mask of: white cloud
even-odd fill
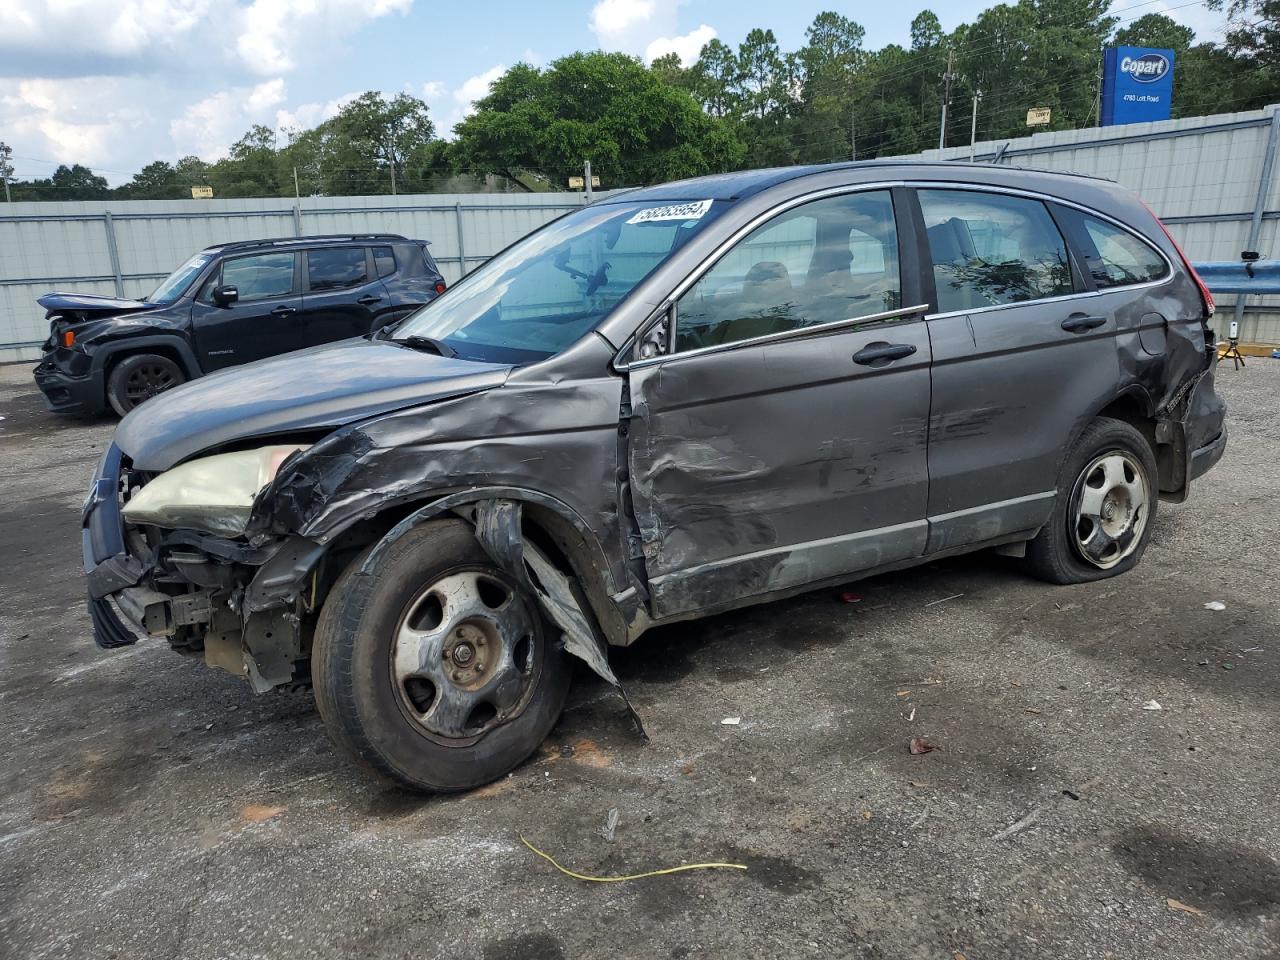
[[[679,56],[682,64],[688,66],[697,60],[704,45],[717,37],[717,30],[706,24],[702,24],[694,30],[682,36],[668,37],[660,37],[650,42],[645,49],[644,58],[647,63],[673,52]]]
[[[447,91],[447,85],[442,81],[435,80],[423,83],[421,93],[422,99],[430,105],[437,103],[443,99]]]
[[[131,172],[156,159],[173,161],[193,151],[214,160],[253,123],[307,128],[335,114],[354,94],[291,106],[286,95],[286,78],[295,67],[337,62],[363,27],[378,19],[408,12],[414,0],[0,0],[0,131],[13,148],[19,177],[46,177],[57,163],[84,163],[105,174],[114,184],[129,179]]]
[[[652,60],[649,50],[656,44],[668,45],[658,53],[658,57],[672,49],[672,45],[681,45],[679,52],[692,45],[698,36],[716,37],[716,32],[706,24],[683,36],[677,34],[677,12],[686,0],[599,0],[591,9],[590,26],[602,50],[620,50],[626,54]]]
[[[284,78],[275,78],[252,87],[237,87],[219,91],[186,108],[169,123],[169,133],[179,156],[194,154],[210,162],[226,156],[230,145],[242,136],[249,127],[256,124],[284,126],[280,122],[281,115],[287,115],[289,111],[271,109],[286,101]]]
[[[24,61],[35,54],[49,58],[49,50],[56,49],[60,58],[83,53],[98,59],[138,57],[152,53],[154,48],[172,46],[182,40],[208,17],[215,3],[223,3],[227,0],[115,0],[109,3],[98,0],[5,0],[0,6],[0,63],[11,57]]]
[[[361,93],[352,91],[323,103],[318,102],[304,103],[292,110],[282,109],[276,112],[276,127],[278,131],[304,130],[312,128],[336,115],[345,106],[357,98]]]
[[[655,12],[655,0],[600,0],[591,11],[590,27],[601,39],[601,43],[614,43],[638,26],[648,23],[653,17]]]
[[[313,52],[316,43],[336,43],[368,22],[392,13],[407,13],[413,0],[254,0],[246,7],[238,9],[239,31],[236,42],[236,50],[248,69],[263,74],[286,72],[294,68],[296,50]]]
[[[146,108],[131,105],[147,103],[145,83],[136,79],[86,78],[21,80],[0,96],[0,127],[15,150],[15,166],[22,176],[48,176],[53,170],[46,163],[33,168],[27,156],[52,163],[80,163],[91,166],[112,166],[120,151],[127,148],[153,118]]]
[[[468,78],[461,86],[453,91],[453,98],[460,105],[464,106],[467,114],[472,112],[472,102],[488,95],[491,84],[507,71],[507,67],[502,64],[498,64],[486,71]]]

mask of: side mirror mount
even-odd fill
[[[221,307],[228,307],[239,300],[238,288],[233,285],[222,285],[214,289],[212,295],[214,302]]]
[[[669,332],[672,315],[672,311],[669,307],[657,322],[652,324],[637,341],[633,353],[633,361],[649,360],[664,354],[668,351],[669,339]]]

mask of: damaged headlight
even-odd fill
[[[161,474],[141,488],[123,508],[124,517],[130,522],[172,528],[192,528],[222,536],[233,537],[243,533],[249,521],[252,505],[258,492],[272,480],[283,463],[292,453],[306,448],[299,445],[280,445],[216,455],[189,461]]]

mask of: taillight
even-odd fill
[[[446,284],[442,281],[436,283],[434,289],[437,294],[443,294],[446,289]]]
[[[1212,293],[1201,278],[1188,258],[1168,228],[1152,210],[1144,203],[1148,211],[1156,221],[1175,248],[1188,272],[1199,289],[1206,313],[1206,319],[1214,315],[1216,307]]]
[[[62,332],[60,339],[61,346],[65,348],[70,348],[74,346],[75,342],[75,334],[73,330],[66,330]]]

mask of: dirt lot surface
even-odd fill
[[[639,743],[608,686],[580,672],[566,714],[539,756],[499,783],[466,796],[421,799],[374,783],[333,755],[307,691],[255,697],[244,683],[150,642],[108,653],[94,647],[83,603],[78,516],[89,473],[111,435],[112,422],[76,423],[45,414],[25,366],[0,367],[0,718],[0,956],[18,958],[476,957],[533,960],[564,957],[1247,958],[1280,957],[1280,600],[1274,589],[1280,562],[1280,363],[1253,359],[1245,371],[1219,370],[1233,433],[1226,457],[1184,506],[1161,505],[1151,549],[1135,573],[1084,587],[1055,588],[1026,579],[1009,560],[981,555],[853,584],[854,604],[833,591],[656,632],[615,658],[653,739]],[[611,875],[708,860],[744,863],[749,870],[696,872],[614,884],[587,884],[562,875],[519,843],[522,834],[572,869]],[[938,749],[913,757],[911,737],[927,737]],[[619,812],[612,841],[601,833],[611,808]]]

